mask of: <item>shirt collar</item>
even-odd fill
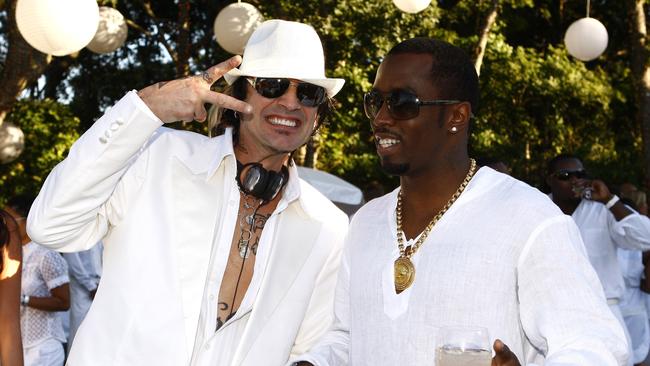
[[[205,174],[205,181],[209,181],[220,167],[222,163],[232,164],[230,171],[236,172],[236,158],[234,153],[232,128],[226,128],[224,134],[216,137],[205,140],[200,147],[196,149],[192,155],[184,162],[190,171],[195,174]],[[295,200],[299,200],[305,211],[308,211],[308,202],[305,201],[301,192],[300,181],[297,168],[294,163],[289,165],[289,180],[285,186],[283,195],[279,205],[282,209]]]

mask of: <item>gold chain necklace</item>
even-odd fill
[[[476,171],[476,161],[470,158],[470,168],[466,176],[456,191],[445,205],[431,220],[425,228],[414,245],[405,248],[403,237],[405,236],[402,227],[402,190],[399,191],[396,210],[397,238],[400,255],[394,262],[394,277],[396,294],[398,294],[408,288],[413,284],[415,277],[415,267],[410,259],[413,254],[418,251],[420,247],[426,239],[433,227],[459,197],[469,183]]]

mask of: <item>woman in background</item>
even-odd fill
[[[18,231],[18,224],[7,211],[0,209],[0,366],[23,366],[23,354],[21,342],[20,323],[20,303],[22,248]]]

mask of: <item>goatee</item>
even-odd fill
[[[388,174],[390,175],[401,176],[405,174],[409,171],[410,167],[411,166],[407,163],[397,164],[386,163],[382,161],[381,164],[382,169]]]

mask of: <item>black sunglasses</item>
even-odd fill
[[[370,119],[374,120],[385,102],[390,116],[397,120],[404,120],[416,117],[419,113],[420,106],[443,105],[447,105],[460,103],[460,100],[436,100],[422,101],[413,93],[403,90],[396,90],[384,95],[376,90],[372,90],[364,95],[364,108],[366,116]]]
[[[587,178],[587,173],[584,169],[581,169],[577,170],[559,170],[551,175],[561,181],[567,181],[574,177],[578,179],[582,179]]]
[[[258,78],[246,78],[259,94],[266,98],[273,99],[284,95],[291,84],[296,85],[296,94],[299,101],[303,106],[310,107],[314,107],[324,103],[327,99],[327,95],[324,88],[307,82],[293,82],[287,78]]]

